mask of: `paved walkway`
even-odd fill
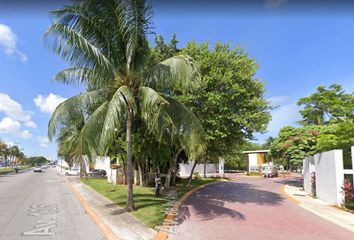
[[[118,238],[110,238],[113,239],[138,240],[142,240],[149,239],[153,238],[156,233],[157,232],[145,225],[134,217],[128,213],[122,208],[119,207],[108,199],[99,194],[94,190],[79,181],[78,177],[68,177],[69,182],[73,189],[78,192],[83,199],[84,202],[88,203],[98,217],[98,221],[103,221],[104,225],[109,226],[108,235],[110,231]]]
[[[332,206],[325,202],[319,199],[314,198],[307,195],[306,192],[302,191],[301,188],[295,186],[285,185],[284,192],[297,202],[297,204],[307,210],[312,212],[317,215],[343,227],[350,231],[354,232],[354,214],[345,211]]]
[[[193,193],[190,197],[180,209],[177,220],[179,223],[175,230],[177,234],[170,234],[169,239],[175,240],[218,239],[229,240],[246,239],[250,240],[257,239],[308,240],[349,240],[354,239],[354,234],[346,229],[324,219],[302,208],[289,199],[282,193],[283,185],[286,184],[294,185],[298,179],[284,178],[275,178],[249,177],[237,176],[233,181],[216,183],[205,187]]]

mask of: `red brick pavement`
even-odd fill
[[[190,197],[180,209],[180,214],[178,218],[180,223],[176,229],[177,235],[170,234],[169,239],[175,240],[220,239],[245,239],[250,240],[257,239],[312,240],[354,240],[354,234],[343,228],[325,220],[309,212],[290,201],[282,194],[280,190],[283,184],[296,184],[299,179],[293,178],[278,178],[246,177],[237,175],[234,182],[222,182],[211,185],[197,191]]]

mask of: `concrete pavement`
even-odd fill
[[[297,181],[296,179],[249,177],[237,176],[233,181],[216,183],[205,187],[195,192],[190,197],[180,209],[177,219],[179,224],[175,229],[176,234],[170,234],[168,238],[173,240],[202,239],[223,239],[228,240],[243,239],[247,239],[251,240],[255,239],[312,240],[345,240],[354,239],[353,233],[306,210],[295,204],[280,192],[284,184],[294,185]]]
[[[26,171],[16,174],[0,175],[0,239],[9,240],[35,240],[46,239],[64,240],[73,239],[98,240],[105,239],[102,233],[73,195],[66,182],[57,172],[54,168],[44,169],[44,173],[34,173],[31,171]]]
[[[98,193],[94,190],[79,181],[78,177],[70,177],[66,179],[68,179],[74,191],[77,191],[82,198],[82,204],[88,204],[93,211],[93,218],[97,218],[98,224],[101,220],[109,229],[104,230],[110,234],[111,232],[115,235],[110,239],[140,240],[146,240],[151,239],[155,236],[156,232],[138,220],[128,213],[122,208],[108,199]]]
[[[321,200],[307,195],[306,192],[302,191],[301,188],[295,186],[285,185],[284,188],[284,192],[291,198],[296,201],[299,206],[319,216],[340,226],[354,233],[354,214],[345,211],[332,206],[325,202]]]

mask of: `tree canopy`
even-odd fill
[[[313,155],[317,153],[337,149],[342,149],[344,157],[344,167],[348,168],[351,164],[350,153],[350,146],[354,146],[354,97],[353,93],[347,93],[343,90],[342,86],[338,84],[334,84],[327,88],[322,86],[318,87],[316,92],[307,97],[299,99],[298,104],[304,108],[300,112],[303,118],[301,122],[306,125],[302,127],[283,127],[279,132],[278,136],[271,144],[271,154],[274,159],[285,161],[288,166],[300,166],[304,157]]]
[[[298,104],[299,106],[303,106],[303,108],[300,112],[303,118],[302,122],[308,125],[320,125],[340,122],[347,121],[354,122],[354,93],[346,93],[343,89],[341,85],[337,84],[332,84],[328,89],[323,86],[319,86],[316,92],[307,97],[299,99]]]
[[[231,152],[235,146],[240,145],[247,139],[253,139],[253,132],[264,132],[271,118],[269,111],[270,108],[268,103],[264,98],[264,83],[260,81],[254,76],[258,68],[258,64],[240,47],[231,47],[231,45],[219,43],[212,47],[207,43],[198,44],[195,42],[190,42],[181,50],[196,60],[200,68],[202,78],[201,83],[201,87],[195,94],[187,94],[179,96],[178,99],[187,105],[198,117],[201,121],[206,132],[208,144],[207,152],[210,157],[224,156]]]

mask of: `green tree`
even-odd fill
[[[207,43],[198,44],[194,42],[190,42],[181,50],[196,60],[200,68],[202,79],[201,87],[199,91],[193,94],[183,95],[176,97],[181,101],[187,105],[197,116],[201,121],[206,132],[208,144],[205,161],[217,161],[218,157],[229,155],[235,147],[242,145],[246,139],[253,139],[253,132],[261,132],[265,130],[270,118],[268,102],[264,98],[264,84],[255,78],[255,74],[258,68],[257,64],[244,50],[239,47],[232,48],[229,44],[224,44],[218,43],[210,50],[211,46]]]
[[[307,97],[299,99],[298,104],[299,106],[303,106],[303,108],[300,112],[303,118],[302,122],[308,125],[320,125],[339,122],[346,121],[350,121],[352,124],[354,120],[354,93],[346,93],[343,89],[341,85],[337,84],[333,84],[327,89],[323,86],[319,86],[316,92]]]
[[[28,163],[33,166],[37,166],[45,164],[49,162],[49,160],[42,156],[33,156],[28,158]]]
[[[46,42],[53,51],[71,64],[71,67],[60,72],[53,79],[66,84],[85,84],[87,91],[66,100],[57,107],[51,118],[48,129],[48,135],[51,140],[56,132],[81,113],[85,118],[85,124],[80,132],[82,141],[90,155],[107,153],[116,136],[115,129],[126,129],[127,175],[128,189],[126,211],[134,210],[133,191],[132,140],[132,134],[137,131],[140,127],[144,127],[160,138],[165,134],[182,136],[183,141],[188,145],[187,153],[196,158],[204,153],[205,145],[202,136],[202,129],[193,113],[168,95],[166,89],[172,89],[185,93],[195,90],[199,85],[199,77],[198,70],[191,58],[185,55],[179,55],[165,60],[151,68],[147,68],[150,51],[147,35],[151,30],[152,7],[143,0],[130,0],[126,1],[110,0],[104,1],[92,0],[81,2],[74,2],[74,4],[52,12],[54,17],[54,22],[43,36]],[[167,128],[170,132],[166,133]]]
[[[302,160],[307,156],[311,156],[317,153],[317,149],[316,147],[317,141],[317,137],[320,133],[320,128],[312,126],[297,128],[289,126],[281,128],[277,138],[272,142],[270,150],[270,155],[276,162],[281,163],[285,162],[288,170],[292,170],[293,168],[297,168],[302,165]]]
[[[351,168],[351,146],[354,146],[354,125],[351,121],[342,122],[325,126],[322,127],[321,132],[317,139],[317,143],[316,147],[318,152],[322,152],[331,150],[336,149],[342,149],[343,151],[344,168],[349,169]]]

